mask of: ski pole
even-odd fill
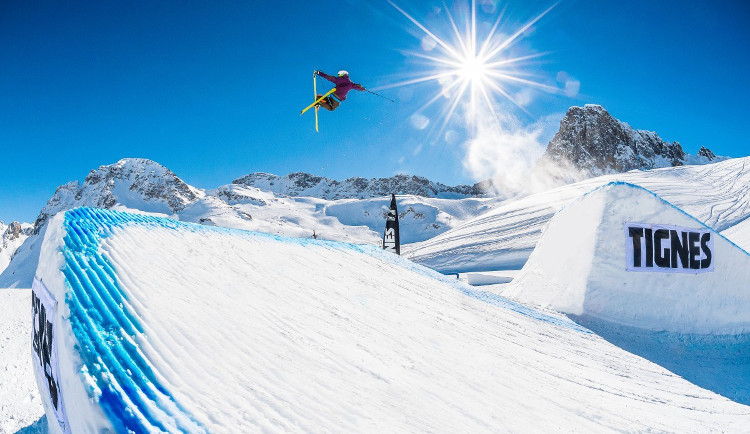
[[[390,101],[391,102],[395,103],[395,101],[391,99],[374,92],[373,92],[369,90],[365,90],[365,91]]]

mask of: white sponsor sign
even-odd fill
[[[672,273],[687,273],[694,274],[714,271],[714,240],[715,234],[707,228],[688,228],[671,225],[632,223],[625,223],[626,271]]]
[[[55,334],[55,312],[57,308],[57,302],[40,279],[35,278],[32,287],[32,355],[35,369],[42,385],[40,392],[42,397],[53,410],[63,433],[69,433],[67,421],[65,415],[59,383],[59,375],[57,345]]]

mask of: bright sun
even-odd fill
[[[481,82],[484,77],[485,79],[485,65],[480,59],[474,58],[466,58],[463,62],[460,68],[459,67],[458,73],[464,80]]]
[[[429,48],[422,52],[411,51],[406,54],[426,61],[429,69],[409,79],[379,88],[384,89],[411,85],[432,81],[440,83],[442,90],[417,111],[418,113],[438,101],[448,96],[441,133],[461,102],[465,102],[468,112],[466,118],[469,123],[475,118],[479,110],[485,109],[495,116],[495,101],[498,96],[502,96],[513,103],[523,111],[529,113],[511,94],[511,88],[534,87],[555,93],[556,88],[524,78],[527,74],[519,72],[518,68],[531,60],[542,56],[546,53],[531,54],[522,56],[508,57],[507,50],[512,44],[522,38],[533,25],[557,5],[554,4],[508,36],[502,36],[498,30],[503,18],[503,12],[501,12],[488,32],[481,37],[477,35],[477,23],[476,0],[470,0],[465,28],[461,31],[457,25],[453,15],[446,5],[443,9],[446,20],[446,26],[429,29],[392,1],[388,0],[391,5],[426,34],[425,39]],[[442,30],[449,37],[441,37],[436,34]],[[434,54],[432,48],[438,49]]]

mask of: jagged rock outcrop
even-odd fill
[[[23,224],[16,221],[12,222],[3,230],[2,229],[3,224],[0,221],[0,229],[2,232],[2,243],[3,247],[7,246],[10,242],[19,240],[22,237],[30,235],[31,231],[31,226],[23,222]]]
[[[281,176],[265,173],[253,173],[234,180],[233,184],[245,185],[287,196],[304,196],[315,197],[330,200],[356,198],[363,199],[389,195],[390,193],[415,195],[425,197],[464,197],[479,196],[485,193],[479,184],[472,186],[465,185],[449,186],[431,181],[423,177],[406,175],[402,174],[387,178],[373,178],[369,179],[358,177],[349,178],[343,181],[338,181],[301,172],[295,172],[285,176]]]
[[[702,146],[699,150],[697,154],[699,157],[703,157],[709,160],[710,161],[712,161],[718,157],[710,150],[704,146]]]
[[[263,206],[268,204],[269,194],[264,193],[257,189],[246,188],[243,186],[235,184],[230,184],[228,185],[221,186],[210,192],[211,195],[230,205],[234,205],[240,203],[250,203],[259,206]],[[274,198],[271,194],[271,200]]]
[[[170,170],[151,160],[136,158],[125,158],[114,164],[101,166],[88,174],[82,184],[76,181],[70,182],[59,187],[40,213],[34,225],[34,230],[37,234],[50,217],[60,211],[79,206],[92,206],[102,208],[110,208],[118,204],[134,209],[171,214],[179,212],[203,195],[199,190],[187,184]]]
[[[702,147],[697,156],[686,154],[678,142],[665,142],[654,132],[634,129],[629,125],[613,117],[602,107],[598,105],[588,104],[583,107],[571,107],[561,121],[559,130],[549,144],[545,153],[538,163],[538,167],[567,165],[579,172],[578,178],[624,172],[635,169],[644,170],[665,167],[680,166],[684,164],[703,164],[727,159],[723,157],[717,157],[708,149]]]
[[[3,222],[0,221],[0,273],[5,268],[12,258],[17,250],[32,233],[33,229],[32,225],[25,223],[20,223],[16,221],[12,222],[6,226]]]

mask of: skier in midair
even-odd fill
[[[353,89],[361,91],[367,91],[365,87],[350,80],[348,71],[342,70],[338,72],[337,76],[330,76],[316,69],[315,74],[320,76],[333,83],[336,89],[336,91],[321,101],[318,105],[323,108],[329,111],[333,111],[339,106],[341,102],[345,100],[349,91]],[[318,99],[323,95],[317,95]]]

